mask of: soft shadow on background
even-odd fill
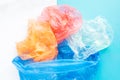
[[[119,5],[120,1],[118,0],[58,0],[58,4],[68,4],[72,6],[78,8],[81,13],[83,17],[83,19],[88,20],[93,19],[97,16],[101,16],[107,19],[108,23],[112,26],[114,33],[114,38],[112,43],[110,47],[102,51],[100,55],[100,63],[96,78],[96,80],[120,80],[120,3]]]

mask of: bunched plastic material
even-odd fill
[[[82,17],[79,11],[76,9],[68,5],[61,5],[57,6],[51,6],[47,7],[44,9],[43,10],[39,18],[37,19],[40,21],[49,22],[49,23],[51,26],[52,30],[54,33],[58,43],[62,42],[62,41],[70,35],[77,32],[81,27],[82,23]]]
[[[71,49],[70,46],[69,46],[67,41],[65,40],[59,44],[58,45],[58,52],[57,59],[73,59],[74,53]]]
[[[74,60],[70,59],[63,59],[50,61],[44,62],[34,62],[31,60],[23,60],[19,57],[16,57],[13,61],[13,62],[17,68],[19,72],[20,78],[20,80],[93,80],[93,78],[95,75],[97,67],[98,61],[98,56],[97,54],[95,55],[90,56],[90,58],[85,61]]]
[[[92,54],[94,54],[110,46],[111,43],[113,38],[113,32],[111,27],[104,18],[103,18],[99,16],[94,19],[89,21],[83,21],[83,24],[81,29],[76,33],[69,36],[66,40],[68,44],[68,45],[74,53],[74,59],[85,59],[91,55]]]
[[[27,36],[24,40],[17,43],[17,48],[18,54],[23,60],[32,59],[35,61],[45,61],[54,59],[57,55],[58,51],[57,50],[57,42],[55,37],[50,27],[49,23],[45,22],[39,22],[35,20],[30,20],[28,26],[28,32]]]

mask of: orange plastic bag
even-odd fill
[[[65,38],[74,33],[78,31],[81,26],[82,22],[81,14],[78,12],[80,11],[78,11],[72,7],[66,5],[62,5],[60,6],[52,6],[46,7],[43,11],[41,15],[38,19],[40,21],[44,21],[49,22],[54,33],[58,43],[62,42]]]
[[[44,22],[40,22],[32,20],[30,21],[29,22],[28,35],[25,40],[18,43],[17,42],[17,47],[18,55],[24,60],[29,59],[33,59],[35,61],[43,61],[50,60],[54,59],[57,55],[57,42],[55,37],[51,29],[49,24]]]

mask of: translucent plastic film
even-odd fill
[[[35,61],[43,61],[50,60],[54,59],[57,55],[57,42],[55,37],[51,29],[49,24],[45,22],[39,22],[34,20],[30,20],[32,21],[29,21],[28,30],[28,35],[25,40],[18,43],[17,44],[17,48],[18,54],[23,60],[32,59]]]
[[[68,59],[56,60],[44,62],[34,62],[31,60],[24,60],[24,62],[21,58],[20,60],[20,57],[16,57],[13,61],[13,62],[17,68],[19,72],[20,78],[20,80],[93,80],[93,79],[95,76],[97,70],[98,62],[98,55],[94,55],[92,56],[87,60],[82,61],[78,60]]]
[[[74,8],[70,6],[66,5],[62,5],[58,6],[51,6],[47,7],[44,9],[43,10],[39,18],[37,19],[40,21],[46,21],[50,23],[52,30],[54,33],[56,37],[58,43],[62,42],[62,41],[70,35],[77,32],[80,28],[82,23],[82,18],[80,12],[78,11]]]
[[[84,21],[82,27],[77,33],[73,34],[69,37],[66,39],[68,43],[68,44],[74,53],[74,58],[77,59],[87,59],[85,58],[89,57],[89,55],[94,54],[97,52],[106,48],[110,45],[111,42],[113,37],[113,32],[111,28],[104,18],[100,17],[96,17],[95,19],[88,21]]]

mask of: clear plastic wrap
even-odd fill
[[[98,64],[99,59],[97,54],[92,56],[89,59],[81,61],[80,60],[66,59],[55,60],[44,62],[34,62],[31,60],[23,60],[19,57],[16,57],[13,61],[13,62],[17,68],[19,72],[20,78],[20,80],[92,80],[96,77],[95,76],[97,70]]]
[[[110,44],[112,40],[113,36],[113,32],[110,26],[106,21],[104,18],[100,17],[96,17],[95,19],[88,21],[84,21],[82,27],[77,33],[73,34],[66,39],[68,43],[68,44],[74,53],[74,59],[85,59],[91,55],[92,54],[94,54],[101,50],[102,50],[108,47]]]
[[[50,24],[53,31],[56,37],[58,43],[62,42],[62,41],[70,35],[78,31],[81,26],[82,22],[82,18],[80,12],[78,11],[74,8],[70,6],[66,5],[61,5],[59,6],[51,6],[47,7],[44,9],[43,10],[39,18],[37,19],[40,21],[45,21],[50,23],[48,24]]]

